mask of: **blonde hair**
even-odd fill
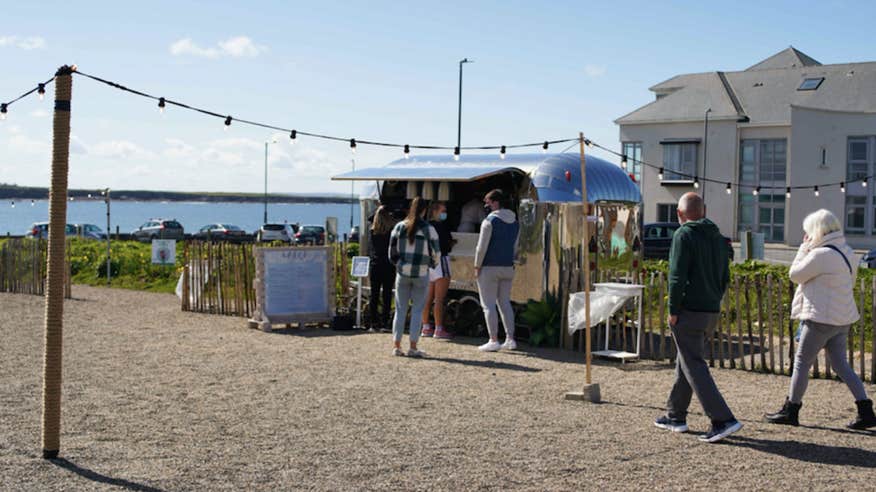
[[[820,209],[808,215],[804,220],[802,226],[805,233],[809,236],[810,242],[817,242],[821,241],[823,237],[833,232],[842,231],[842,225],[839,219],[831,212],[825,209]]]
[[[385,234],[390,232],[394,226],[391,215],[387,207],[381,206],[377,209],[372,222],[371,229],[372,233],[379,234]]]

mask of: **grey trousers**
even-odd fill
[[[802,333],[795,355],[794,368],[789,394],[789,400],[793,403],[801,403],[808,385],[809,377],[809,371],[821,349],[826,348],[830,364],[842,381],[846,384],[856,400],[864,400],[868,398],[862,382],[848,363],[845,352],[847,344],[849,325],[832,325],[820,323],[809,320],[801,321]]]
[[[713,424],[735,419],[713,380],[703,355],[706,338],[706,333],[710,333],[717,324],[720,313],[695,312],[682,310],[678,317],[677,323],[671,330],[678,352],[676,360],[675,382],[670,393],[667,404],[667,414],[671,418],[685,421],[693,393],[696,394],[705,412]]]
[[[482,307],[484,312],[488,331],[491,339],[498,339],[498,317],[500,313],[505,330],[507,339],[514,339],[515,323],[513,308],[510,300],[512,283],[514,276],[514,267],[486,266],[481,268],[477,281]]]

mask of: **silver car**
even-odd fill
[[[280,241],[292,244],[295,244],[295,234],[297,231],[297,225],[285,223],[283,224],[263,224],[256,233],[256,242],[265,242]]]

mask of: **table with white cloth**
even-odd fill
[[[604,349],[593,351],[592,355],[618,359],[622,361],[636,359],[640,357],[641,335],[643,320],[643,301],[644,285],[610,282],[593,284],[593,289],[590,293],[590,328],[605,322]],[[636,303],[637,318],[636,322],[637,328],[635,347],[635,352],[629,352],[625,350],[614,350],[609,347],[609,332],[613,315],[631,299],[637,299]],[[586,307],[585,292],[570,293],[568,309],[568,329],[570,336],[579,330],[586,328],[585,311]]]

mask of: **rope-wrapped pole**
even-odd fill
[[[57,71],[55,81],[55,103],[53,125],[53,144],[49,216],[49,227],[45,321],[45,338],[42,439],[43,458],[52,459],[58,456],[60,445],[62,364],[63,318],[63,307],[65,291],[65,236],[70,136],[70,109],[72,90],[72,75],[74,67],[63,66]]]

